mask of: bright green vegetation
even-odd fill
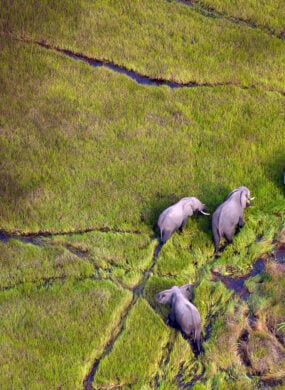
[[[205,0],[199,1],[193,1],[196,7],[200,5],[213,9],[225,15],[249,22],[261,28],[266,28],[284,38],[285,30],[284,22],[285,14],[285,4],[284,0],[272,0],[266,1],[246,0],[238,1],[216,0]],[[203,7],[200,11],[203,12]]]
[[[0,283],[1,289],[11,287],[21,283],[37,281],[47,281],[50,279],[57,279],[71,277],[79,279],[93,276],[93,267],[89,262],[80,258],[63,247],[56,247],[38,246],[31,244],[24,244],[17,240],[11,240],[7,243],[0,242],[0,260],[1,268]]]
[[[2,0],[2,11],[1,20],[2,28],[16,37],[41,40],[52,45],[82,53],[93,58],[104,59],[152,77],[174,80],[181,82],[216,83],[231,83],[243,85],[261,85],[272,88],[285,90],[284,70],[285,62],[285,42],[259,30],[252,29],[244,25],[237,25],[223,18],[208,18],[195,9],[177,1],[158,0],[154,1],[150,0],[141,1],[127,0],[116,2],[107,0],[94,2],[86,0],[51,2],[28,1],[23,8],[20,1],[13,2]],[[279,17],[278,9],[271,18],[278,23]],[[259,6],[260,13],[267,12]]]
[[[155,242],[150,242],[149,236],[128,234],[91,232],[84,235],[76,235],[56,236],[39,240],[37,245],[30,243],[23,243],[16,239],[11,240],[7,243],[0,242],[0,262],[1,266],[0,287],[7,288],[24,282],[45,281],[52,279],[62,279],[71,277],[76,279],[91,278],[108,278],[127,287],[132,288],[139,284],[143,271],[150,267],[153,259],[153,253]]]
[[[82,389],[84,380],[97,389],[149,389],[172,390],[186,386],[196,390],[221,389],[256,389],[275,384],[285,387],[285,307],[284,262],[275,260],[276,247],[285,241],[285,210],[283,177],[285,156],[284,86],[285,42],[270,35],[266,29],[282,34],[277,3],[269,19],[259,19],[268,9],[249,2],[239,12],[239,17],[261,26],[254,29],[225,17],[217,17],[196,4],[193,8],[175,1],[65,1],[57,2],[38,1],[18,2],[1,1],[0,74],[0,233],[4,231],[13,238],[0,241],[0,387],[19,389]],[[228,246],[215,258],[210,226],[211,216],[192,216],[181,234],[175,232],[156,257],[158,231],[155,226],[160,212],[183,196],[197,196],[211,214],[232,189],[245,184],[255,198],[252,207],[245,210],[245,225]],[[157,293],[172,286],[194,283],[191,299],[201,313],[203,349],[199,357],[178,331],[165,325],[170,308],[154,301]],[[30,39],[110,61],[150,76],[185,82],[192,80],[208,86],[175,89],[140,85],[129,78],[104,67],[95,68],[53,50],[25,41]],[[233,278],[246,277],[261,257],[266,263],[263,271],[245,280],[244,286],[250,294],[247,300],[228,288],[215,274]],[[213,7],[229,16],[236,16],[233,3],[225,10],[223,4],[203,2],[205,6]],[[29,232],[35,236],[23,238]]]
[[[159,364],[162,357],[163,349],[166,345],[170,331],[165,325],[162,320],[148,305],[144,300],[139,299],[133,308],[128,318],[123,332],[120,336],[111,352],[106,358],[101,361],[94,384],[95,388],[101,389],[106,386],[125,385],[130,385],[138,389],[146,382],[154,382],[154,376],[159,368]]]
[[[60,388],[70,389],[82,388],[82,380],[89,371],[94,361],[102,352],[110,337],[114,333],[122,314],[130,302],[131,294],[118,288],[109,281],[95,281],[87,280],[80,282],[57,282],[47,287],[29,284],[10,290],[0,292],[0,313],[1,318],[0,337],[0,358],[1,364],[0,387],[5,388],[53,389]]]
[[[151,243],[149,236],[143,235],[124,233],[106,233],[92,232],[82,235],[55,236],[52,240],[47,240],[47,244],[62,245],[74,253],[88,261],[94,272],[94,277],[101,278],[107,278],[119,283],[127,288],[134,288],[139,284],[142,278],[143,271],[144,271],[152,266],[154,248],[157,243],[154,239]]]
[[[230,190],[240,184],[246,184],[256,198],[255,207],[265,209],[272,205],[272,199],[279,203],[283,199],[281,174],[284,167],[284,97],[277,93],[265,92],[257,89],[245,90],[233,87],[199,88],[177,90],[143,87],[106,69],[95,69],[63,56],[32,45],[7,40],[2,42],[1,103],[1,163],[0,192],[2,201],[0,205],[1,224],[5,230],[38,231],[76,231],[88,228],[103,228],[139,230],[150,234],[161,210],[181,197],[189,194],[201,198],[211,212]],[[204,229],[209,229],[205,218]]]

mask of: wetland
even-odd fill
[[[269,1],[266,5],[244,2],[238,9],[224,1],[183,2],[162,0],[153,1],[92,2],[88,0],[64,1],[52,4],[44,1],[12,2],[2,0],[1,4],[0,69],[0,150],[1,154],[0,197],[0,336],[0,388],[63,389],[242,389],[283,388],[285,383],[285,249],[284,245],[285,189],[283,178],[285,155],[284,117],[285,65],[284,22],[281,17],[284,4]],[[214,256],[210,216],[191,216],[181,235],[177,232],[162,246],[158,241],[157,219],[161,212],[184,196],[199,197],[211,215],[229,192],[240,185],[247,185],[255,199],[253,206],[244,211],[245,225],[218,256]],[[178,330],[167,325],[168,308],[155,302],[155,295],[162,290],[189,283],[195,284],[190,299],[200,312],[202,328],[202,350],[199,355]]]

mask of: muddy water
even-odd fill
[[[227,276],[225,276],[214,270],[211,271],[213,276],[214,276],[214,280],[220,280],[228,289],[232,290],[244,300],[246,301],[250,294],[248,290],[244,285],[244,284],[246,280],[259,274],[264,270],[265,266],[265,260],[261,259],[260,259],[255,262],[251,271],[246,275],[242,277],[234,278]]]
[[[10,234],[2,232],[0,232],[0,242],[8,243],[9,241],[9,240],[13,239],[20,240],[22,243],[31,244],[35,245],[40,246],[44,244],[41,239],[41,236],[32,235],[30,236],[23,236],[14,234]]]
[[[251,271],[246,275],[242,277],[235,278],[227,276],[225,276],[214,270],[211,271],[214,278],[214,280],[220,280],[228,289],[232,290],[237,294],[244,300],[246,301],[250,294],[248,290],[244,285],[246,280],[259,274],[264,270],[265,266],[265,259],[260,259],[255,262]],[[276,263],[285,266],[285,245],[283,243],[276,247],[273,253],[274,259]]]

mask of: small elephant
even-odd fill
[[[222,237],[225,237],[228,243],[232,243],[232,238],[234,234],[236,226],[242,227],[244,225],[243,212],[246,207],[250,206],[250,200],[255,199],[250,197],[250,192],[248,188],[244,186],[240,186],[234,190],[229,194],[224,202],[217,208],[213,214],[212,221],[212,230],[214,242],[215,249],[215,253],[217,253],[219,249],[219,244]]]
[[[198,310],[187,298],[187,297],[193,286],[192,284],[188,284],[180,287],[174,286],[172,288],[162,291],[155,296],[156,301],[162,304],[169,304],[171,308],[171,311],[168,318],[168,324],[173,325],[171,326],[177,325],[185,336],[189,338],[192,333],[194,333],[194,338],[198,351],[200,351],[201,320],[200,315]]]
[[[158,226],[160,230],[161,240],[162,243],[165,243],[176,230],[180,229],[181,231],[187,222],[189,216],[192,216],[195,211],[198,211],[205,215],[210,215],[204,212],[206,206],[197,199],[198,198],[192,197],[184,197],[178,201],[178,202],[164,210],[160,215],[158,221]]]

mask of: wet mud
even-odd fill
[[[281,243],[274,251],[274,253],[273,253],[275,261],[279,264],[284,264],[285,266],[285,243]]]
[[[26,235],[10,234],[2,231],[2,233],[0,230],[0,242],[8,243],[10,239],[11,240],[18,240],[22,242],[22,243],[31,244],[35,245],[40,246],[44,244],[42,240],[43,236],[42,235],[36,236],[38,235]]]

